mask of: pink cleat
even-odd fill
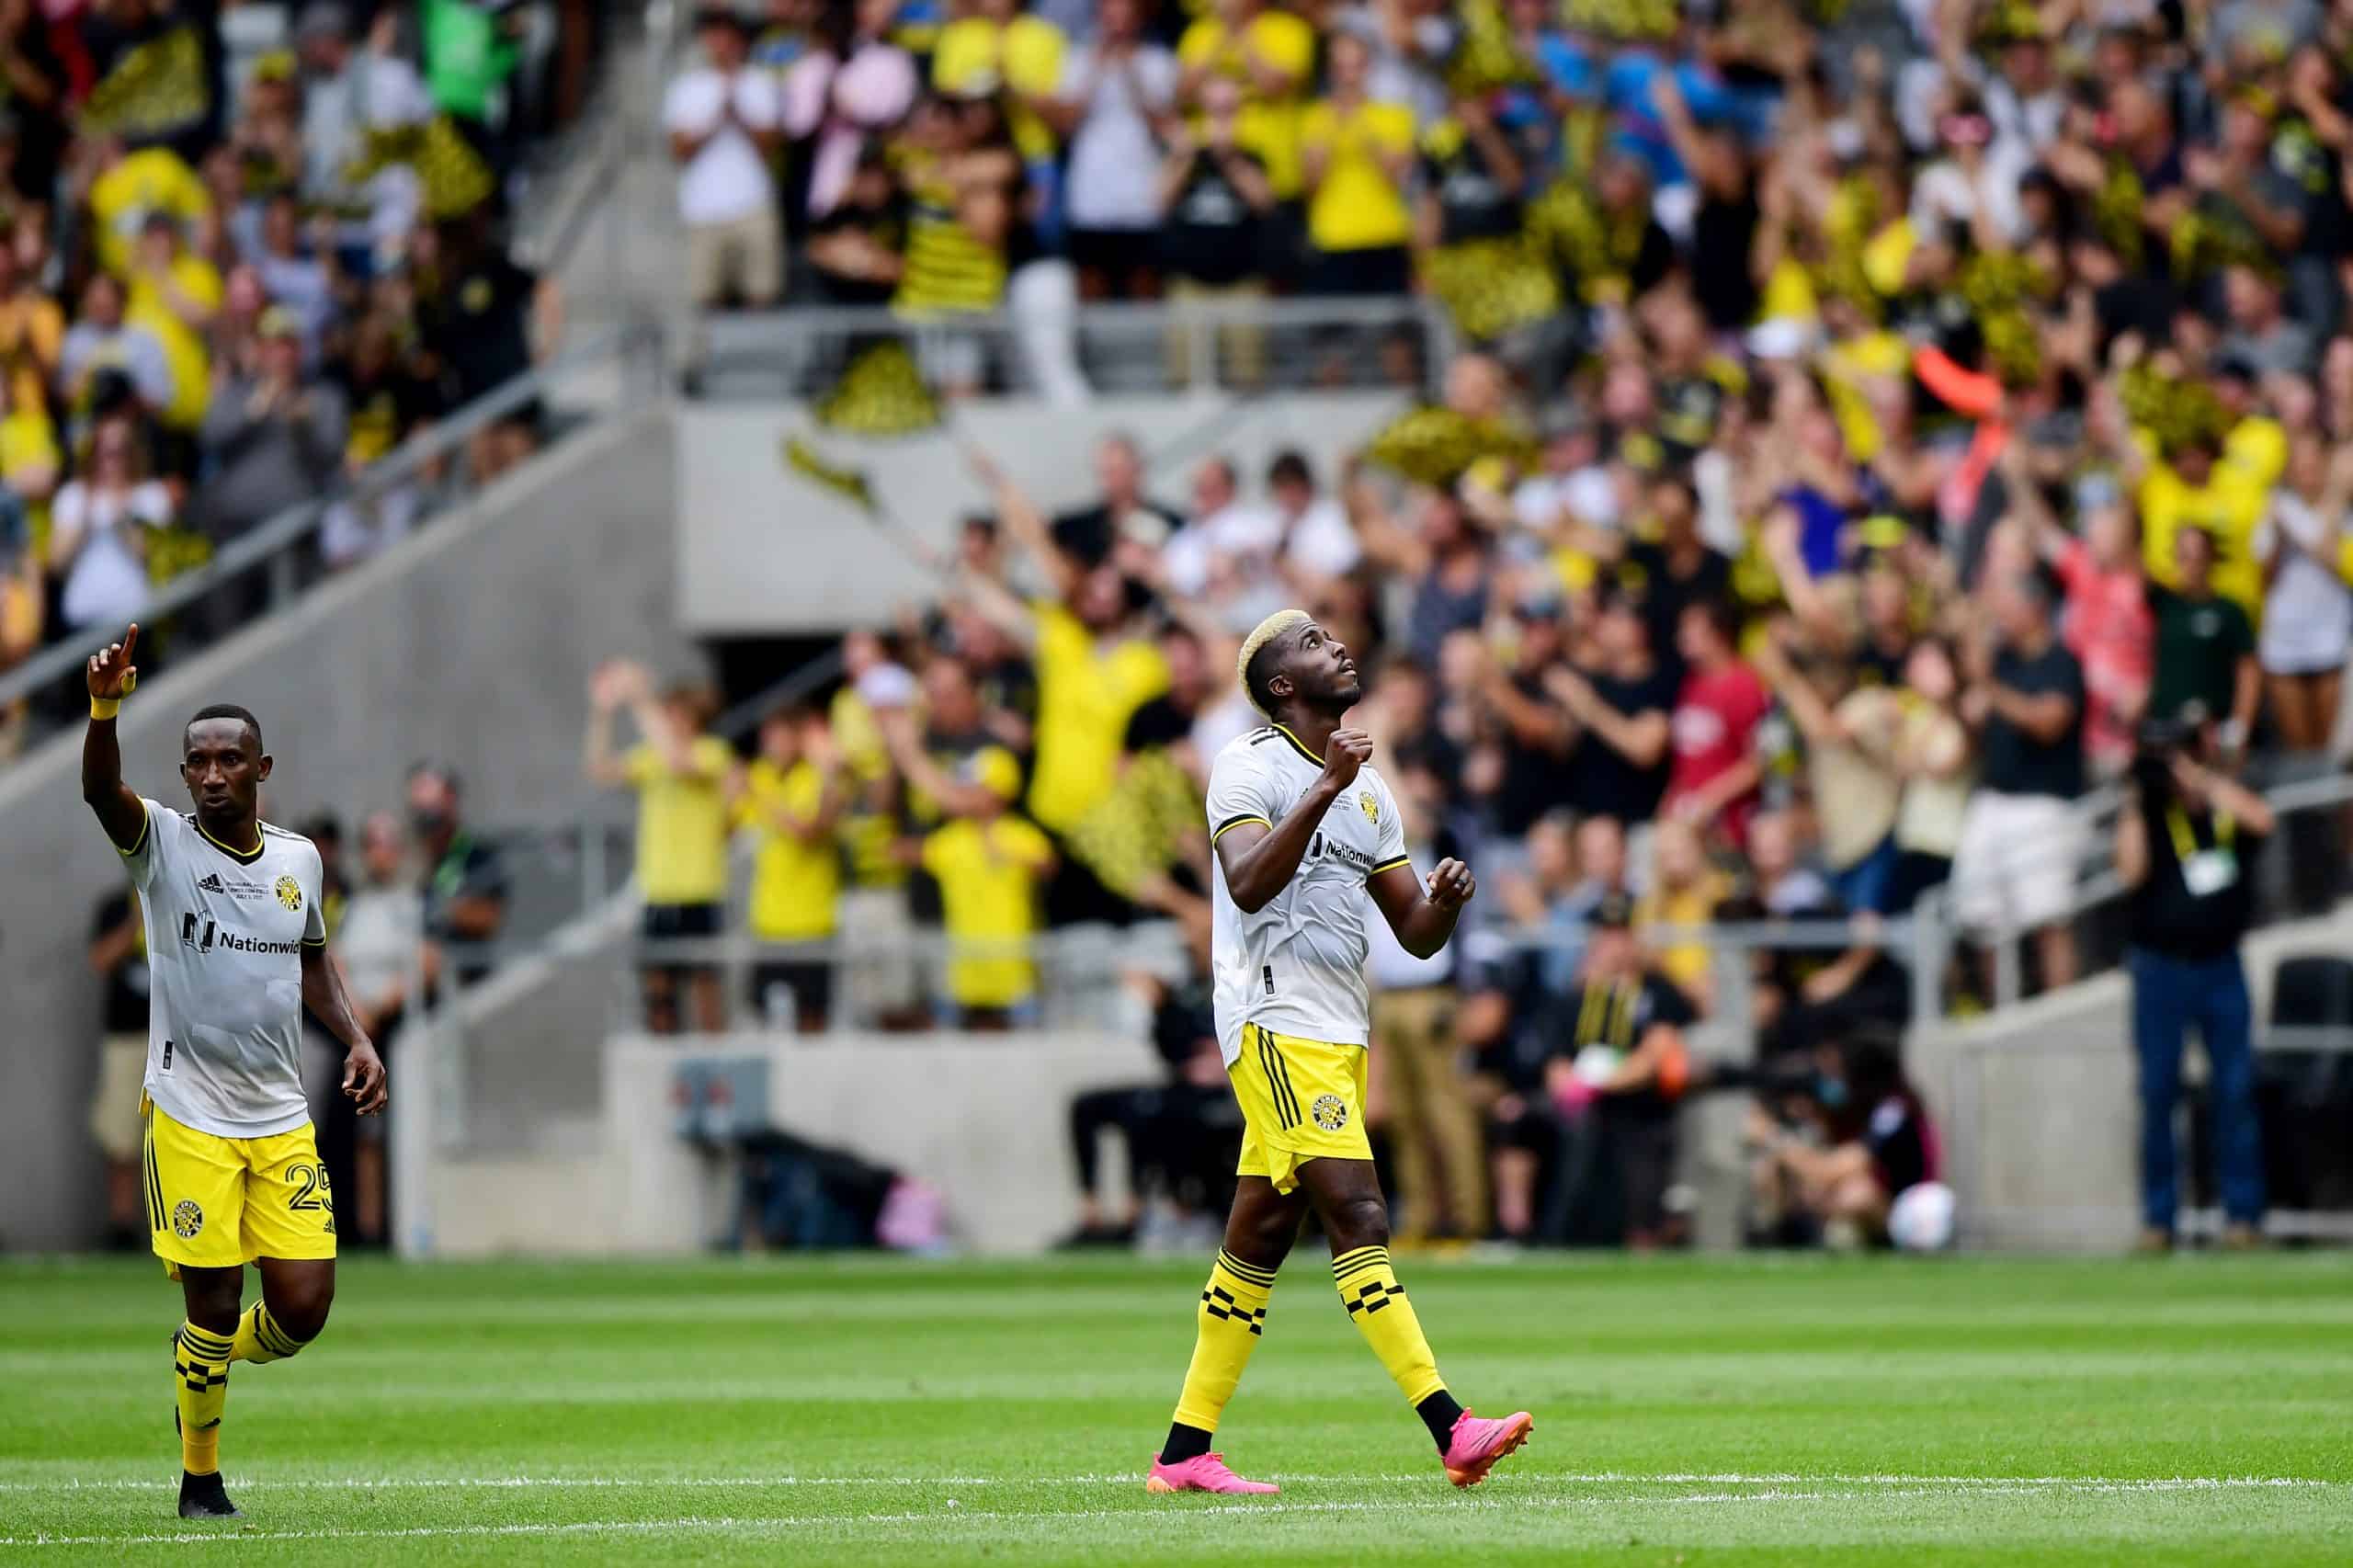
[[[1533,1416],[1524,1410],[1500,1419],[1480,1419],[1466,1409],[1454,1424],[1442,1461],[1449,1481],[1460,1489],[1478,1485],[1496,1462],[1519,1449],[1532,1433]]]
[[[1235,1474],[1218,1453],[1211,1452],[1173,1464],[1164,1463],[1155,1456],[1146,1481],[1146,1493],[1158,1494],[1188,1492],[1244,1494],[1272,1494],[1280,1491],[1277,1484],[1249,1481]]]

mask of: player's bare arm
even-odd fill
[[[1402,947],[1415,957],[1427,959],[1438,952],[1451,937],[1461,910],[1475,892],[1475,877],[1461,860],[1447,857],[1426,878],[1418,877],[1410,865],[1394,865],[1369,878],[1368,890]]]
[[[85,672],[93,711],[85,736],[82,766],[82,794],[97,816],[110,841],[126,854],[137,848],[146,825],[145,808],[137,793],[123,783],[115,710],[136,685],[135,650],[140,628],[133,622],[120,640],[89,658]]]
[[[1300,865],[1327,812],[1355,778],[1373,749],[1370,735],[1359,729],[1336,730],[1325,748],[1324,772],[1272,829],[1255,822],[1241,823],[1219,834],[1215,846],[1232,899],[1243,912],[1256,913],[1295,878]]]
[[[347,1051],[341,1092],[355,1102],[357,1114],[364,1116],[381,1113],[389,1100],[386,1069],[369,1037],[356,1017],[340,967],[324,944],[305,944],[301,950],[301,986],[304,1005]]]

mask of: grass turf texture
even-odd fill
[[[1242,1472],[1285,1483],[1275,1499],[1147,1498],[1140,1483],[1182,1376],[1203,1267],[1110,1258],[1027,1266],[758,1260],[599,1267],[347,1265],[328,1335],[294,1363],[235,1369],[222,1452],[243,1525],[186,1526],[173,1515],[177,1464],[165,1349],[177,1293],[144,1263],[0,1266],[9,1419],[0,1425],[0,1559],[39,1563],[665,1562],[1138,1564],[1574,1563],[2343,1563],[2353,1559],[2353,1262],[2342,1256],[2187,1257],[2163,1263],[1791,1258],[1402,1263],[1451,1387],[1480,1411],[1535,1410],[1535,1441],[1470,1494],[1448,1487],[1425,1434],[1341,1312],[1321,1257],[1302,1250],[1276,1290],[1267,1335],[1219,1438]]]

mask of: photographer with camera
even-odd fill
[[[2177,720],[2150,720],[2140,732],[2131,770],[2131,792],[2116,828],[2115,860],[2130,899],[2133,1039],[2139,1061],[2142,1109],[2143,1251],[2165,1251],[2174,1244],[2178,1190],[2174,1125],[2187,1030],[2195,1024],[2209,1062],[2213,1137],[2226,1221],[2225,1245],[2256,1245],[2265,1199],[2251,1035],[2252,1006],[2239,947],[2254,917],[2251,859],[2276,823],[2268,802],[2219,770],[2216,728],[2204,710],[2194,707]]]

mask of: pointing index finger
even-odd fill
[[[121,655],[124,664],[129,664],[134,652],[139,634],[139,624],[135,622],[130,624],[120,645]]]

